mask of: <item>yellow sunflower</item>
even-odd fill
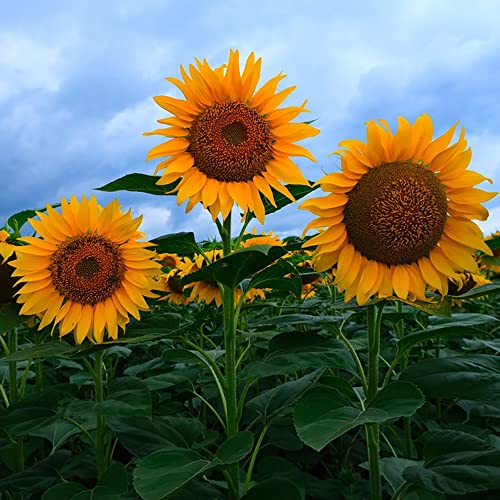
[[[336,285],[340,291],[345,291],[346,302],[355,296],[359,304],[365,304],[371,296],[386,297],[395,295],[401,299],[425,300],[426,284],[446,296],[448,288],[448,278],[462,271],[479,272],[473,256],[476,248],[491,255],[480,229],[471,219],[485,220],[489,212],[480,204],[493,198],[496,194],[477,189],[475,185],[487,179],[481,174],[467,170],[471,157],[463,127],[458,142],[450,145],[457,124],[433,141],[433,122],[426,113],[416,119],[412,126],[405,118],[398,118],[398,131],[393,135],[386,121],[380,120],[381,126],[373,120],[367,124],[367,143],[357,140],[344,140],[338,144],[342,149],[335,151],[341,158],[341,171],[327,175],[318,182],[329,195],[325,197],[307,200],[300,207],[320,216],[306,226],[304,233],[311,228],[318,228],[321,232],[309,240],[306,246],[317,246],[314,259],[316,270],[323,271],[337,264]]]
[[[158,258],[164,268],[171,268],[166,272],[162,273],[160,277],[160,290],[166,294],[158,300],[163,300],[180,305],[185,305],[192,302],[189,289],[181,284],[182,279],[192,268],[193,264],[189,257],[180,257],[176,254],[169,253],[159,254]]]
[[[144,311],[149,309],[143,297],[157,297],[151,290],[156,287],[155,277],[161,265],[153,260],[156,254],[147,248],[151,243],[140,241],[145,235],[138,230],[142,217],[133,218],[130,211],[123,213],[116,199],[104,208],[100,206],[94,196],[87,200],[85,195],[80,203],[74,195],[68,203],[63,197],[60,213],[47,204],[47,214],[37,212],[38,219],[28,219],[40,237],[24,237],[19,240],[28,244],[16,248],[17,259],[11,263],[15,269],[13,273],[22,287],[19,291],[18,303],[23,304],[20,314],[38,314],[41,318],[39,330],[53,322],[59,325],[60,337],[74,330],[76,342],[80,344],[87,336],[92,342],[102,343],[105,330],[110,338],[117,339],[119,325],[123,330],[129,319],[129,314],[140,320],[140,310]]]
[[[276,93],[278,84],[286,76],[280,73],[255,91],[260,77],[261,60],[250,54],[241,74],[238,51],[231,50],[227,64],[215,69],[211,68],[206,60],[189,66],[189,75],[181,65],[182,80],[171,78],[166,79],[177,86],[184,96],[184,100],[168,96],[157,96],[154,101],[173,116],[157,121],[166,126],[144,135],[157,134],[171,139],[153,148],[147,156],[147,160],[169,157],[157,166],[155,173],[163,171],[158,183],[164,186],[182,178],[176,189],[178,205],[189,199],[186,213],[200,202],[209,210],[214,220],[220,213],[225,220],[236,202],[245,213],[251,210],[262,224],[266,215],[260,194],[262,194],[275,206],[272,187],[294,201],[293,196],[280,182],[308,185],[308,182],[290,157],[301,156],[316,161],[308,149],[293,143],[320,133],[317,129],[306,123],[291,123],[293,119],[306,110],[305,105],[277,108],[296,87],[289,87]]]
[[[241,243],[241,247],[246,248],[258,245],[264,245],[283,246],[284,242],[280,239],[278,235],[273,233],[273,231],[269,231],[268,233],[264,232],[259,235],[256,234],[256,228],[254,227],[251,233],[246,233],[245,238]]]
[[[0,230],[0,255],[1,259],[2,259],[0,263],[3,264],[13,255],[16,248],[16,246],[12,244],[7,241],[11,236],[8,232],[4,230]]]

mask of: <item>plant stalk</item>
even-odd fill
[[[9,383],[9,399],[10,405],[14,405],[19,399],[19,391],[17,383],[17,361],[8,361]],[[16,443],[16,453],[15,468],[16,472],[22,472],[24,469],[24,445],[22,436],[19,436],[15,439]],[[17,328],[14,328],[8,332],[8,351],[11,356],[17,351],[18,338],[17,337]]]
[[[105,430],[106,422],[105,417],[98,414],[97,417],[96,440],[96,459],[97,477],[98,481],[101,480],[105,473],[107,468],[105,457]],[[94,374],[95,374],[94,380],[95,384],[95,402],[100,403],[104,400],[103,379],[103,360],[104,350],[99,350],[95,356]]]
[[[380,350],[380,329],[382,313],[382,308],[377,312],[377,306],[368,304],[367,308],[368,330],[368,389],[365,395],[368,402],[378,393],[378,361]],[[371,498],[373,500],[381,500],[382,498],[379,456],[379,446],[380,440],[378,423],[372,423],[365,426],[366,437],[368,452]]]
[[[225,361],[225,368],[224,373],[225,377],[226,403],[226,434],[228,439],[238,433],[238,416],[237,383],[236,377],[237,367],[236,361],[237,355],[237,343],[235,313],[235,289],[229,286],[223,285],[223,306]],[[232,251],[231,242],[231,213],[224,221],[222,226],[219,226],[223,247],[223,252],[224,256],[230,255]],[[235,498],[240,498],[239,489],[239,465],[236,463],[228,466],[227,470],[231,480],[228,484]]]

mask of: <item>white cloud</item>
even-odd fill
[[[48,41],[34,38],[24,33],[4,31],[0,33],[0,101],[29,89],[39,89],[49,92],[58,92],[65,78],[65,46],[71,41],[67,39],[62,44],[63,36],[55,43]]]
[[[134,217],[143,216],[142,223],[138,230],[145,232],[148,240],[172,232],[172,210],[164,206],[159,206],[151,204],[139,204],[132,209],[132,213]]]

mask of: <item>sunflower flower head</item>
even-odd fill
[[[480,204],[493,198],[498,193],[490,193],[473,187],[485,180],[491,181],[482,175],[467,169],[471,158],[471,149],[467,145],[463,127],[456,143],[451,144],[457,124],[433,141],[433,121],[425,114],[416,119],[412,126],[405,118],[398,118],[398,130],[393,134],[385,121],[367,123],[367,141],[345,140],[339,143],[340,149],[334,152],[341,157],[341,171],[327,175],[318,182],[328,196],[306,200],[301,206],[319,217],[306,226],[304,233],[311,228],[319,229],[319,234],[307,241],[306,246],[316,246],[314,261],[316,269],[323,271],[336,265],[336,285],[340,291],[344,291],[346,302],[355,296],[359,304],[365,304],[372,295],[381,298],[394,296],[407,300],[426,300],[426,286],[433,288],[443,295],[448,294],[448,279],[458,272],[466,271],[479,273],[474,255],[476,249],[491,255],[489,247],[484,243],[481,231],[471,219],[486,220],[489,212]]]
[[[84,196],[80,203],[74,195],[69,202],[63,198],[61,202],[61,213],[47,204],[46,213],[36,212],[39,219],[28,219],[40,237],[26,237],[18,239],[27,244],[16,248],[17,259],[11,263],[14,268],[13,276],[18,277],[18,303],[22,304],[20,314],[37,314],[41,318],[39,330],[52,323],[59,326],[60,337],[74,331],[76,343],[80,344],[86,337],[97,343],[103,342],[105,332],[114,340],[118,335],[118,326],[124,330],[129,320],[129,314],[139,320],[141,312],[149,309],[144,297],[157,297],[152,291],[156,286],[155,276],[159,273],[160,264],[155,261],[156,253],[146,248],[153,245],[141,240],[145,235],[137,230],[143,217],[133,218],[130,211],[123,213],[116,199],[103,208],[93,196],[88,199]]]
[[[277,108],[296,87],[290,87],[277,92],[277,85],[286,76],[280,73],[256,90],[260,76],[261,62],[251,52],[241,72],[238,51],[230,51],[228,63],[213,70],[205,59],[189,66],[189,73],[181,66],[182,79],[166,78],[183,93],[183,99],[166,96],[155,96],[155,102],[173,116],[157,121],[166,127],[144,134],[154,134],[170,138],[149,152],[147,159],[167,158],[160,162],[154,173],[163,172],[157,184],[166,185],[179,181],[175,188],[178,205],[188,200],[186,212],[200,202],[209,210],[214,221],[220,213],[225,220],[236,202],[246,215],[251,210],[262,224],[266,213],[261,195],[276,207],[272,188],[294,201],[292,194],[282,183],[309,185],[299,169],[290,157],[303,156],[315,161],[310,151],[294,142],[319,134],[318,130],[309,124],[292,122],[301,112],[306,112],[305,105]]]

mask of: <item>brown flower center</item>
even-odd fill
[[[269,125],[258,113],[255,109],[243,103],[228,100],[222,103],[215,104],[201,113],[194,121],[190,130],[190,142],[189,151],[194,158],[196,167],[208,177],[223,182],[244,182],[249,181],[256,175],[265,171],[267,163],[272,159],[272,138]]]
[[[360,180],[352,191],[348,193],[349,199],[345,208],[345,224],[350,242],[366,257],[388,265],[409,264],[428,254],[441,238],[447,217],[447,202],[444,188],[434,174],[422,165],[409,162],[393,162],[371,169]]]
[[[103,302],[110,297],[121,285],[125,270],[124,261],[119,246],[103,236],[92,234],[82,234],[67,239],[59,247],[52,257],[52,263],[50,268],[53,282],[57,291],[67,299],[85,305],[94,305],[99,302]]]

